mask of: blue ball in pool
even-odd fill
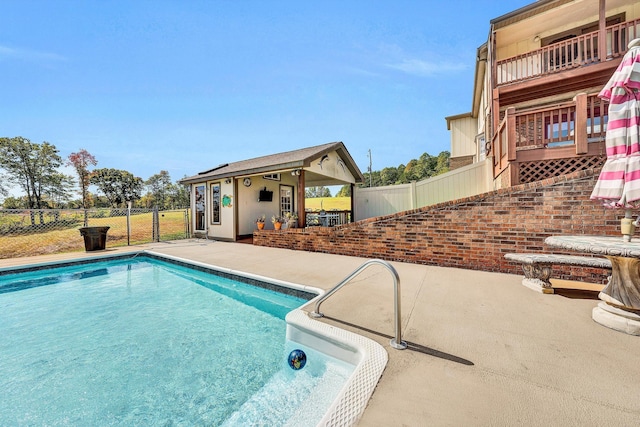
[[[307,358],[305,352],[299,349],[291,351],[288,357],[288,363],[291,368],[295,370],[301,369],[305,366]]]

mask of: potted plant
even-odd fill
[[[259,216],[256,221],[257,228],[260,230],[263,230],[265,225],[265,216],[264,214],[260,216]]]
[[[280,216],[274,215],[273,217],[272,215],[271,222],[273,223],[275,231],[276,230],[280,230],[283,222],[283,220]]]
[[[287,226],[287,228],[295,228],[297,225],[298,216],[297,213],[291,212],[287,212],[284,214],[284,218],[286,222]]]
[[[90,227],[83,227],[79,228],[79,232],[84,239],[85,247],[85,251],[105,250],[107,235],[107,231],[111,228],[108,226],[94,226]]]

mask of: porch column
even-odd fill
[[[356,188],[355,184],[351,183],[350,186],[350,192],[351,196],[350,203],[350,207],[351,213],[350,218],[350,222],[355,222],[355,188]]]
[[[574,132],[574,143],[576,150],[576,154],[580,155],[588,153],[587,128],[587,93],[579,93],[574,97],[575,103]]]
[[[306,224],[305,198],[305,170],[301,169],[298,177],[297,192],[298,227],[300,228],[304,228]]]
[[[606,60],[608,56],[607,48],[606,33],[606,0],[599,0],[599,15],[598,50],[598,58],[601,63]]]
[[[514,107],[509,107],[506,111],[506,115],[507,149],[507,159],[509,162],[517,160],[517,145],[516,140],[517,136],[516,131],[516,124],[515,111],[516,111]]]
[[[492,128],[490,134],[494,136],[498,129],[500,125],[501,120],[500,119],[500,107],[499,94],[499,90],[500,89],[496,88],[492,90],[492,107],[491,105],[492,122],[491,124]],[[496,153],[496,148],[492,147],[493,152]]]

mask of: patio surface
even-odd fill
[[[401,351],[389,347],[389,339],[394,332],[393,283],[388,271],[381,266],[372,266],[322,305],[326,318],[320,320],[365,336],[379,342],[389,352],[389,362],[358,426],[458,426],[462,425],[531,426],[637,426],[640,419],[640,338],[611,330],[591,320],[591,312],[598,300],[539,294],[521,285],[521,276],[392,262],[401,279],[403,339],[409,343],[409,349]],[[244,244],[195,240],[187,240],[107,250],[94,256],[149,249],[157,252],[286,281],[329,289],[361,265],[367,259],[361,258],[260,247]],[[89,252],[58,255],[0,260],[0,267],[88,257]]]

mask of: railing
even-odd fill
[[[492,154],[494,161],[494,176],[497,176],[501,171],[505,169],[510,159],[508,157],[508,153],[511,152],[515,153],[515,146],[510,150],[507,144],[508,139],[507,130],[512,130],[515,125],[507,126],[507,120],[512,120],[514,117],[515,109],[509,108],[506,113],[495,132],[490,145],[487,150],[488,154]],[[513,138],[515,144],[515,138]]]
[[[594,94],[588,95],[583,93],[577,95],[573,101],[543,108],[516,111],[515,107],[507,109],[505,115],[493,137],[490,149],[494,157],[494,177],[504,170],[509,162],[516,160],[518,152],[529,150],[544,150],[570,146],[575,146],[575,155],[582,155],[588,153],[588,143],[604,141],[606,131],[608,103]],[[530,160],[535,155],[529,155]],[[540,158],[546,157],[541,153]]]
[[[314,311],[311,314],[312,317],[319,318],[325,316],[320,310],[321,304],[344,286],[362,271],[372,265],[376,264],[384,266],[391,273],[394,284],[394,299],[395,321],[395,337],[391,339],[390,344],[393,348],[402,350],[407,348],[407,343],[402,341],[401,324],[400,282],[399,275],[393,266],[386,261],[378,259],[373,259],[366,262],[340,282],[333,288],[317,300]]]
[[[305,216],[306,220],[306,226],[316,226],[331,227],[339,225],[345,224],[351,221],[351,211],[342,211],[334,210],[336,211],[306,212]]]
[[[606,28],[607,55],[607,59],[615,57],[621,56],[626,52],[628,43],[634,39],[640,37],[640,18],[635,20],[612,25]]]
[[[496,84],[500,85],[522,81],[549,74],[588,65],[623,55],[626,51],[628,42],[640,35],[640,19],[608,26],[605,31],[607,53],[603,56],[598,52],[599,40],[599,30],[543,47],[533,51],[501,60],[496,62]]]
[[[576,128],[578,121],[578,115],[586,116],[583,132],[588,142],[602,140],[605,136],[607,117],[607,102],[600,99],[595,94],[587,95],[581,94],[572,102],[560,104],[552,107],[516,112],[515,117],[516,150],[543,148],[551,148],[576,143],[576,137],[579,133]]]

